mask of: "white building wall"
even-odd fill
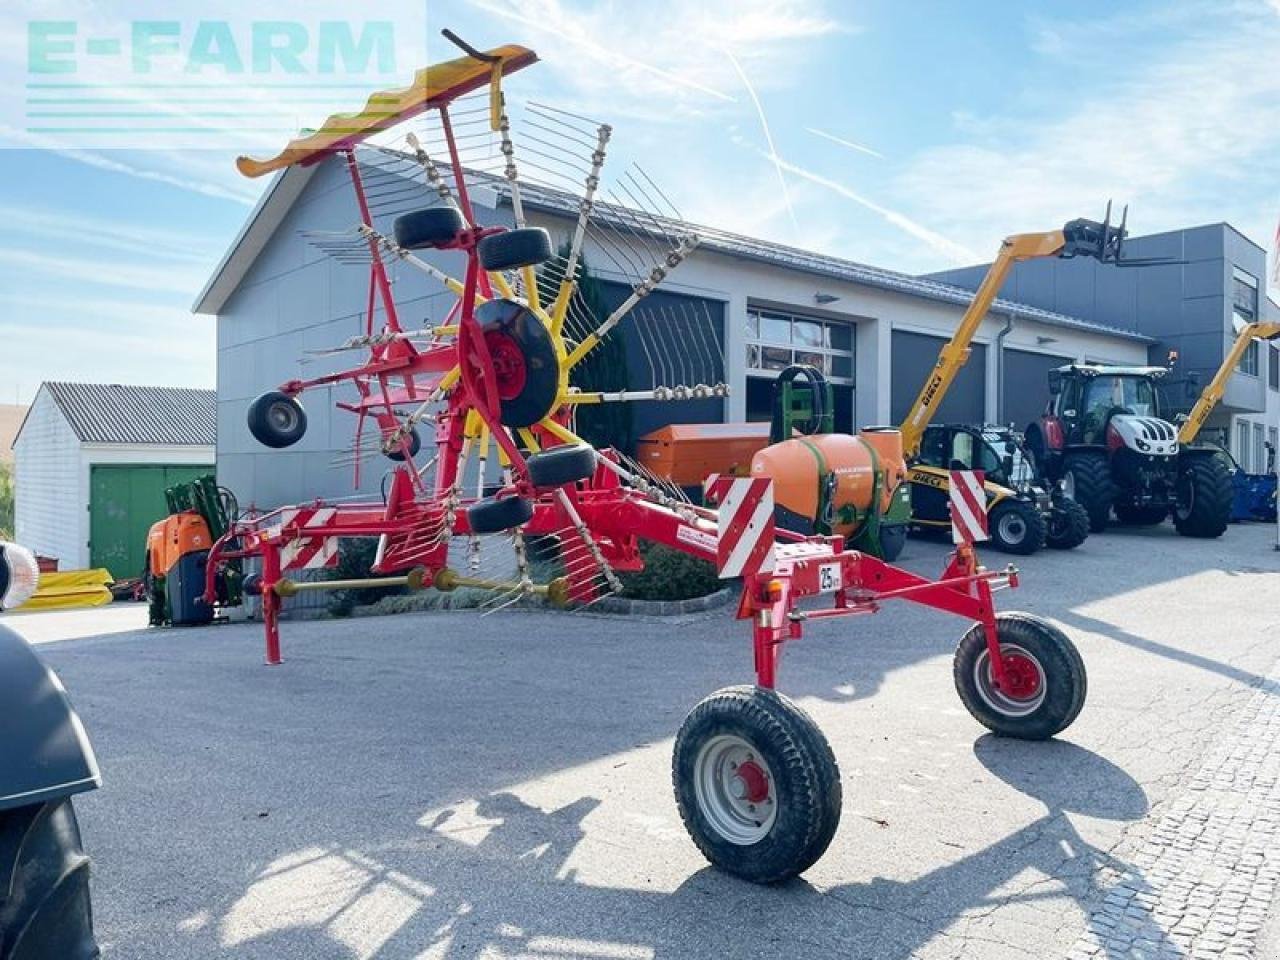
[[[78,474],[80,459],[80,443],[47,388],[41,386],[15,444],[15,536],[19,542],[41,555],[58,558],[64,568],[74,567],[81,541],[80,524],[84,501],[79,500]]]

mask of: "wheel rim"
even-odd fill
[[[701,748],[695,761],[694,776],[695,797],[700,811],[714,830],[729,842],[743,846],[755,844],[768,835],[776,819],[777,811],[776,792],[772,772],[757,750],[744,739],[728,734],[712,738]]]
[[[295,429],[298,423],[298,415],[295,405],[286,401],[278,401],[269,407],[267,413],[267,420],[274,430],[281,433],[288,433]]]
[[[509,334],[499,331],[491,331],[485,334],[486,345],[490,351],[497,383],[499,398],[504,401],[512,400],[520,394],[527,382],[527,371],[525,357],[518,343]]]
[[[999,519],[997,526],[997,530],[1000,537],[1005,543],[1016,544],[1021,543],[1027,534],[1027,526],[1023,518],[1014,513],[1009,513]]]
[[[1019,645],[1003,643],[1000,647],[1001,659],[1006,681],[1006,689],[997,689],[991,671],[988,650],[984,648],[974,664],[974,678],[977,691],[987,705],[1001,714],[1012,717],[1027,716],[1039,708],[1044,701],[1047,691],[1047,683],[1042,665],[1029,651]]]

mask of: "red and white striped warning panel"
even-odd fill
[[[773,571],[776,562],[773,481],[768,478],[715,476],[708,482],[709,494],[718,501],[718,526],[717,565],[720,578],[725,579]]]
[[[338,541],[336,537],[312,537],[300,536],[286,542],[281,549],[281,571],[304,569],[317,569],[336,566],[338,561],[337,549]],[[323,527],[330,522],[337,511],[333,508],[299,508],[283,510],[280,515],[279,532],[291,525],[302,529]]]
[[[984,485],[985,476],[982,471],[951,470],[950,475],[950,511],[952,524],[953,542],[957,544],[988,540],[989,536]]]

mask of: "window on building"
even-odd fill
[[[746,328],[747,408],[748,419],[754,421],[769,420],[772,414],[773,381],[778,372],[793,364],[808,364],[817,367],[832,385],[835,400],[834,425],[837,431],[849,432],[853,430],[853,400],[855,344],[853,324],[751,307],[748,311]]]
[[[1280,348],[1273,344],[1268,344],[1267,350],[1268,356],[1268,385],[1271,390],[1280,390]]]
[[[1258,316],[1258,310],[1259,286],[1257,278],[1238,268],[1234,268],[1232,289],[1233,309],[1236,315],[1248,322],[1256,320]]]
[[[1241,468],[1247,472],[1252,472],[1249,451],[1251,436],[1250,425],[1248,421],[1242,419],[1237,421],[1236,449],[1234,455]]]
[[[1253,339],[1248,345],[1242,355],[1237,368],[1241,372],[1255,377],[1259,375],[1259,368],[1260,342]]]
[[[1253,472],[1261,473],[1266,469],[1267,457],[1264,442],[1264,428],[1262,423],[1256,422],[1253,425],[1254,440],[1253,445]]]
[[[1268,440],[1269,446],[1266,452],[1267,458],[1264,465],[1266,473],[1274,473],[1276,468],[1275,460],[1277,453],[1277,447],[1280,446],[1280,429],[1272,427],[1268,429]]]

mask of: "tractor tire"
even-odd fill
[[[1043,547],[1046,537],[1046,524],[1044,518],[1034,503],[1011,497],[997,504],[988,515],[988,527],[993,547],[1003,552],[1019,555],[1030,555]]]
[[[901,523],[899,524],[883,524],[880,528],[879,534],[880,544],[880,559],[890,563],[895,562],[901,554],[905,546],[909,524]]]
[[[1169,515],[1169,507],[1162,507],[1140,506],[1128,503],[1115,503],[1113,507],[1116,518],[1121,524],[1129,526],[1153,526],[1162,523]]]
[[[1089,517],[1083,506],[1075,501],[1063,498],[1060,502],[1053,504],[1047,523],[1045,543],[1049,547],[1055,549],[1072,549],[1083,543],[1089,535]]]
[[[421,436],[416,426],[411,429],[409,436],[409,457],[416,457],[421,448]],[[384,455],[389,459],[395,462],[403,462],[406,460],[402,444],[398,444],[389,451],[384,451]]]
[[[960,641],[952,664],[956,689],[966,709],[977,721],[999,735],[1031,740],[1047,740],[1071,724],[1079,714],[1087,694],[1086,669],[1077,649],[1067,636],[1045,620],[1025,613],[1005,613],[997,615],[997,634],[1007,671],[1012,667],[1013,691],[996,690],[991,672],[985,630],[981,624],[975,624]]]
[[[277,391],[270,391],[260,396],[251,403],[247,413],[247,424],[251,434],[264,446],[278,449],[291,446],[301,440],[307,429],[307,417],[304,409],[296,398]]]
[[[672,771],[674,792],[681,817],[696,846],[714,866],[750,882],[766,884],[782,882],[803,872],[825,852],[839,824],[842,800],[839,770],[828,741],[807,714],[788,699],[772,690],[749,686],[724,687],[698,704],[685,720],[675,740]]]
[[[70,800],[66,798],[0,812],[0,960],[90,960],[100,955],[93,933],[89,883],[89,859],[83,852],[77,820]]]
[[[1226,468],[1216,456],[1208,455],[1187,457],[1184,453],[1176,486],[1177,500],[1174,511],[1174,523],[1178,533],[1184,536],[1199,538],[1215,538],[1224,534],[1229,521],[1233,497],[1231,478]]]
[[[498,271],[538,265],[550,259],[552,255],[551,241],[547,231],[540,228],[511,229],[484,237],[477,243],[477,253],[481,264],[486,271]]]
[[[586,445],[563,445],[532,454],[526,460],[529,481],[534,487],[543,488],[562,486],[590,478],[596,470],[596,455],[594,449]]]
[[[1115,488],[1111,478],[1109,462],[1103,453],[1088,451],[1067,454],[1063,464],[1063,481],[1069,491],[1068,496],[1083,507],[1088,515],[1090,533],[1102,532],[1108,524],[1115,493]]]
[[[438,206],[408,213],[396,218],[393,228],[396,244],[407,250],[438,248],[452,244],[466,227],[460,211],[451,206]]]
[[[467,517],[470,531],[475,534],[497,533],[523,525],[531,519],[533,514],[533,507],[530,501],[517,495],[505,497],[491,497],[476,501],[467,508]]]

